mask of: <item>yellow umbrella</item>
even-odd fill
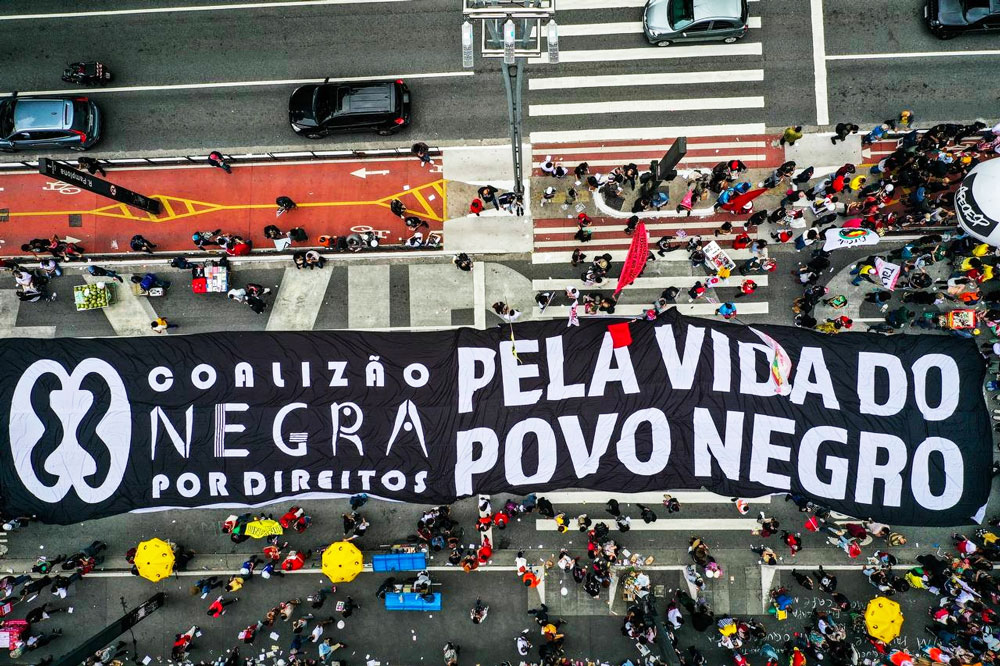
[[[140,576],[154,582],[158,582],[172,573],[175,560],[171,544],[158,538],[154,538],[140,543],[137,547],[134,563],[138,570]]]
[[[268,519],[251,521],[245,525],[245,534],[250,537],[255,538],[263,538],[270,535],[283,535],[283,529],[277,521]]]
[[[882,596],[871,599],[865,611],[865,623],[869,635],[887,644],[900,635],[904,618],[902,614],[898,603]]]
[[[333,583],[350,582],[363,570],[363,555],[354,544],[346,541],[332,543],[324,552],[322,559],[322,571]]]

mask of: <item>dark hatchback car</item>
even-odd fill
[[[289,101],[289,118],[293,131],[307,138],[316,139],[335,132],[374,131],[384,135],[392,134],[410,124],[410,92],[402,79],[394,81],[374,81],[313,84],[300,87],[293,92]]]
[[[101,136],[100,113],[96,105],[86,97],[15,97],[0,100],[0,151],[9,152],[24,149],[41,149],[64,148],[81,151],[89,148],[98,142]]]
[[[931,32],[940,39],[950,39],[965,33],[976,33],[1000,31],[1000,0],[928,0],[924,8],[924,18]]]

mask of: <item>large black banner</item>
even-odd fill
[[[0,340],[0,477],[5,514],[34,513],[47,521],[65,523],[138,509],[263,504],[283,498],[317,498],[361,492],[413,502],[440,503],[476,493],[515,493],[577,487],[621,492],[705,487],[729,496],[795,491],[848,515],[879,518],[891,524],[959,524],[981,516],[990,488],[991,432],[982,393],[984,364],[973,342],[938,336],[824,335],[778,326],[746,327],[667,314],[655,322],[633,321],[631,346],[615,348],[603,321],[567,329],[562,322],[525,324],[503,329],[416,333],[314,332],[230,333],[133,339]]]

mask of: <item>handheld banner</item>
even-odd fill
[[[36,514],[48,522],[68,523],[140,509],[251,505],[358,493],[432,505],[479,493],[504,494],[570,488],[636,492],[704,487],[730,497],[792,492],[849,515],[905,525],[958,525],[980,515],[990,490],[991,430],[982,391],[985,367],[974,341],[936,336],[825,335],[779,325],[747,327],[684,317],[671,310],[654,321],[634,321],[631,345],[614,348],[606,321],[587,321],[568,329],[562,322],[528,323],[502,329],[411,333],[331,332],[236,332],[140,339],[9,339],[0,341],[0,416],[0,480],[6,515]]]

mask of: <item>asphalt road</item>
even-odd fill
[[[867,124],[897,115],[903,108],[912,109],[922,127],[931,121],[984,119],[991,123],[996,120],[997,100],[996,91],[980,84],[984,77],[1000,63],[1000,33],[966,34],[952,40],[942,41],[930,34],[923,23],[922,3],[917,0],[892,0],[878,3],[878,10],[863,0],[845,0],[824,3],[824,15],[831,123],[847,120]],[[880,59],[862,59],[877,54]]]
[[[105,112],[105,137],[94,154],[174,152],[201,153],[211,146],[228,150],[356,148],[405,145],[417,139],[433,143],[500,142],[508,136],[505,99],[497,61],[478,57],[472,71],[461,68],[460,3],[451,0],[381,1],[242,2],[227,10],[208,0],[157,0],[147,3],[95,0],[82,11],[76,2],[49,2],[40,18],[37,3],[14,0],[0,8],[1,90],[79,94],[57,78],[63,66],[73,60],[101,59],[117,76],[111,87],[91,93]],[[992,119],[997,96],[985,85],[1000,55],[995,35],[964,36],[951,41],[936,40],[922,24],[920,0],[884,0],[875,14],[865,0],[838,2],[751,2],[752,30],[740,43],[653,48],[641,34],[642,6],[635,0],[563,0],[556,15],[561,31],[561,63],[531,62],[526,66],[525,134],[543,140],[570,140],[578,130],[623,131],[630,137],[696,134],[707,126],[736,128],[817,124],[816,64],[825,67],[828,78],[826,104],[830,124],[849,119],[866,127],[909,107],[921,121]],[[395,138],[384,139],[360,134],[310,141],[295,136],[286,125],[286,98],[299,82],[330,77],[406,77],[414,93],[414,124]],[[823,50],[814,58],[813,27],[820,18],[825,34]]]
[[[109,544],[102,568],[73,586],[66,601],[44,592],[36,599],[16,605],[11,617],[20,617],[44,601],[59,607],[74,607],[73,615],[61,614],[35,628],[41,632],[62,627],[66,637],[30,655],[33,662],[47,654],[59,655],[121,614],[121,600],[132,607],[159,590],[167,592],[167,606],[136,627],[137,657],[167,658],[173,635],[197,623],[203,630],[190,657],[209,660],[237,644],[236,634],[281,601],[305,597],[330,583],[316,570],[264,581],[257,575],[238,594],[239,599],[220,620],[206,617],[208,602],[190,594],[190,586],[200,576],[214,574],[225,580],[252,553],[259,553],[263,542],[252,540],[235,546],[219,529],[229,511],[219,509],[126,515],[94,521],[58,531],[34,524],[6,536],[10,550],[2,568],[22,571],[40,554],[68,553],[99,537]],[[518,584],[509,568],[516,551],[522,548],[533,565],[556,559],[562,547],[586,561],[582,534],[537,530],[535,514],[513,522],[505,531],[492,532],[497,549],[491,565],[471,574],[446,567],[442,553],[428,561],[445,603],[441,613],[388,614],[372,594],[384,575],[367,572],[351,583],[341,584],[320,610],[300,606],[296,618],[310,611],[320,618],[341,619],[335,604],[350,595],[363,606],[339,629],[329,626],[325,635],[348,644],[341,656],[354,665],[370,658],[389,664],[435,663],[445,640],[463,644],[462,663],[495,664],[514,657],[514,636],[529,627],[536,647],[541,638],[526,611],[538,605],[538,597]],[[656,524],[668,530],[643,531],[637,508],[622,498],[622,511],[634,518],[632,531],[614,536],[622,548],[656,558],[648,574],[667,596],[684,584],[680,568],[689,562],[685,547],[691,534],[703,536],[727,574],[725,580],[708,582],[705,595],[720,616],[730,611],[729,601],[748,575],[755,575],[753,608],[769,632],[767,641],[780,649],[791,633],[802,629],[814,609],[830,609],[828,596],[800,588],[789,574],[793,565],[806,574],[822,563],[839,577],[839,589],[859,611],[876,592],[859,572],[860,564],[826,543],[822,535],[804,534],[805,548],[793,559],[774,536],[768,540],[785,557],[781,567],[762,572],[748,546],[763,541],[747,532],[722,530],[722,522],[741,519],[755,525],[752,516],[741,517],[724,497],[712,503],[684,503],[680,513],[669,516],[654,503],[660,517]],[[618,587],[609,613],[608,592],[591,601],[566,574],[555,568],[546,573],[545,598],[554,616],[566,618],[567,653],[574,658],[606,659],[616,664],[636,655],[636,648],[619,633],[625,606]],[[155,536],[171,539],[198,552],[185,573],[156,584],[128,575],[123,552],[140,540]],[[361,510],[373,526],[357,543],[369,558],[410,533],[424,507],[371,500]],[[284,534],[293,549],[316,549],[342,537],[340,514],[349,510],[345,500],[302,503],[314,521],[305,534]],[[935,599],[925,591],[912,590],[898,597],[908,621],[897,647],[916,649],[925,641],[922,618]],[[892,550],[902,563],[912,563],[919,554],[950,548],[949,529],[903,528],[911,543]],[[287,622],[264,629],[251,649],[240,646],[247,656],[274,651],[276,657],[287,657],[293,635]],[[761,612],[760,594],[787,585],[796,599],[789,621],[779,622]],[[726,652],[717,647],[714,630],[700,635],[688,626],[679,632],[680,647],[696,646],[717,663],[728,663]],[[752,511],[764,510],[791,530],[801,524],[802,516],[779,496],[768,502],[751,500]],[[591,493],[588,504],[556,502],[556,510],[608,520],[603,494]],[[477,542],[474,500],[456,502],[452,516],[466,527],[465,544]],[[491,607],[485,624],[475,627],[467,616],[477,596]],[[263,510],[279,515],[288,508],[283,503]],[[864,549],[867,555],[881,545],[877,541]],[[406,580],[415,574],[399,572],[396,580]],[[305,652],[314,656],[316,647],[307,642]],[[856,638],[863,653],[868,651],[861,636]],[[756,647],[746,651],[755,664]],[[847,614],[835,615],[840,621],[849,622]]]

